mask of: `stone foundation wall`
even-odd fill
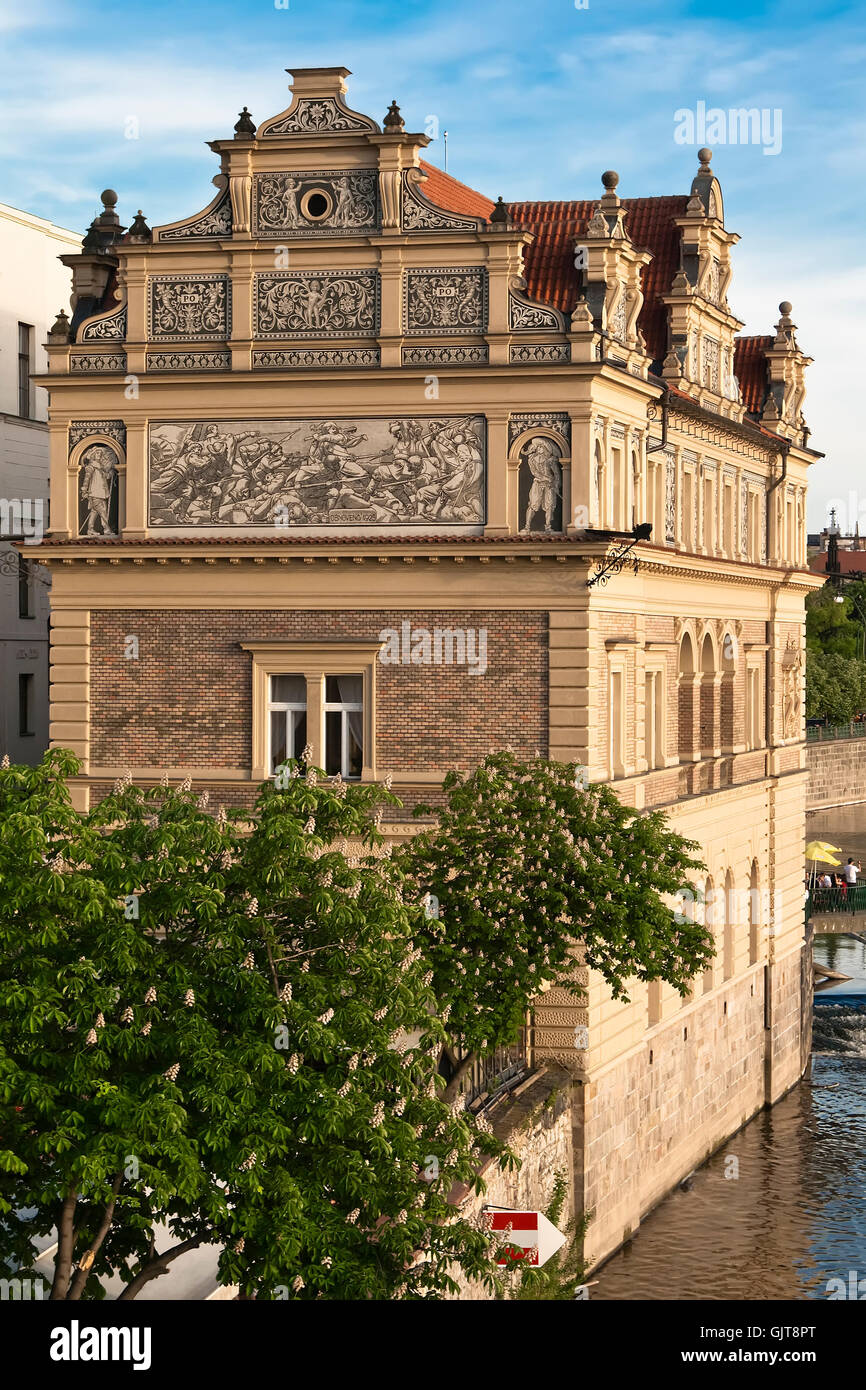
[[[561,1229],[573,1211],[573,1144],[572,1078],[566,1071],[552,1064],[548,1064],[487,1114],[495,1134],[506,1142],[522,1163],[517,1171],[503,1172],[492,1162],[481,1171],[488,1190],[481,1196],[471,1194],[460,1203],[461,1216],[469,1220],[480,1220],[484,1205],[501,1206],[522,1210],[544,1210],[550,1202],[557,1172],[564,1172],[571,1189],[560,1224]],[[476,1281],[458,1279],[461,1284],[460,1300],[489,1300],[490,1296]]]
[[[597,1264],[633,1234],[643,1217],[688,1173],[696,1168],[768,1102],[778,1099],[800,1076],[808,1053],[803,1020],[801,947],[770,967],[757,966],[684,1007],[675,1018],[648,1031],[643,1042],[599,1073],[578,1090],[582,1100],[583,1154],[576,1159],[584,1174],[583,1208],[594,1213],[584,1242],[588,1267]],[[771,987],[772,1029],[765,1028],[764,981]]]
[[[812,810],[822,807],[866,800],[866,737],[810,743],[806,749],[806,764],[809,774],[806,808]]]

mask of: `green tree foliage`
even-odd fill
[[[866,582],[855,581],[845,585],[840,594],[830,583],[808,595],[806,601],[806,716],[812,718],[824,718],[833,723],[845,723],[866,707],[866,639],[863,632],[866,619]]]
[[[450,1000],[450,1028],[468,1054],[461,1061],[451,1054],[453,1073],[446,1096],[456,1093],[464,1074],[478,1054],[512,1042],[524,1018],[527,1003],[547,985],[572,975],[575,956],[601,974],[617,999],[627,999],[628,982],[664,979],[684,995],[692,978],[714,954],[707,929],[674,911],[666,900],[689,888],[689,877],[702,867],[692,853],[698,846],[670,830],[662,813],[640,814],[622,804],[610,787],[581,785],[573,766],[538,758],[525,764],[507,751],[489,756],[470,775],[448,774],[438,828],[417,836],[400,854],[409,877],[439,901],[439,916],[426,919],[423,930],[437,998]]]
[[[836,603],[838,595],[830,583],[806,596],[806,636],[807,650],[851,658],[860,657],[862,649],[862,625],[858,618],[854,597],[866,596],[866,586],[862,582],[848,586],[851,592],[843,595],[843,603]],[[866,612],[866,604],[862,604],[863,611]]]
[[[220,1278],[263,1298],[425,1298],[452,1288],[457,1267],[494,1288],[490,1237],[456,1216],[446,1197],[455,1180],[479,1190],[478,1163],[488,1152],[511,1161],[483,1124],[439,1098],[437,1068],[444,1033],[419,937],[424,909],[409,896],[375,829],[378,789],[329,783],[293,765],[285,788],[265,787],[251,827],[212,813],[185,788],[142,791],[123,783],[89,816],[73,811],[64,780],[78,769],[73,755],[54,751],[37,768],[5,767],[0,773],[0,1258],[8,1272],[32,1270],[37,1236],[58,1233],[52,1299],[102,1298],[108,1276],[120,1273],[128,1299],[197,1244],[221,1242]],[[156,1251],[157,1221],[168,1226],[171,1248]]]
[[[831,724],[844,724],[866,707],[866,663],[836,653],[807,649],[806,668],[806,717],[826,718]]]

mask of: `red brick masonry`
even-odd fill
[[[377,672],[377,764],[380,769],[425,772],[470,768],[491,751],[511,745],[521,757],[548,751],[548,616],[546,611],[468,610],[276,611],[145,610],[93,611],[91,629],[91,760],[96,766],[206,766],[229,769],[249,768],[251,761],[251,657],[238,644],[253,641],[376,641],[382,629],[397,629],[408,619],[415,627],[487,629],[487,671],[482,676],[460,665],[379,665]],[[139,660],[125,658],[125,638],[138,636]]]

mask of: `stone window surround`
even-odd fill
[[[652,772],[665,768],[672,761],[668,757],[668,664],[665,652],[651,652],[648,645],[644,653],[644,677],[660,677],[660,708],[655,710],[656,728],[660,729],[661,739],[654,733],[655,751],[655,762],[651,765],[647,762],[644,750],[637,760],[637,772]],[[644,702],[644,749],[646,744],[647,721],[651,713]]]
[[[633,775],[634,771],[629,755],[630,750],[627,745],[628,671],[630,663],[626,652],[618,645],[607,649],[607,685],[608,705],[606,762],[609,780],[616,780]],[[619,677],[619,711],[614,708],[615,677]],[[617,752],[621,755],[618,759]]]
[[[361,782],[377,780],[375,739],[376,717],[376,668],[382,643],[339,641],[304,642],[275,640],[240,643],[241,648],[252,655],[252,718],[251,779],[257,782],[268,781],[269,676],[283,674],[301,674],[307,682],[307,741],[312,747],[312,761],[315,766],[324,767],[324,732],[325,676],[359,674],[363,677],[363,761]]]

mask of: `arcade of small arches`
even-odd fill
[[[697,922],[710,931],[715,947],[715,955],[682,999],[683,1007],[758,964],[765,956],[767,935],[772,929],[776,905],[771,901],[769,891],[762,887],[758,860],[754,856],[738,874],[729,864],[697,879],[692,889],[682,890],[673,905],[681,920]],[[648,1026],[660,1022],[662,1017],[662,987],[660,982],[651,982],[648,988]]]

